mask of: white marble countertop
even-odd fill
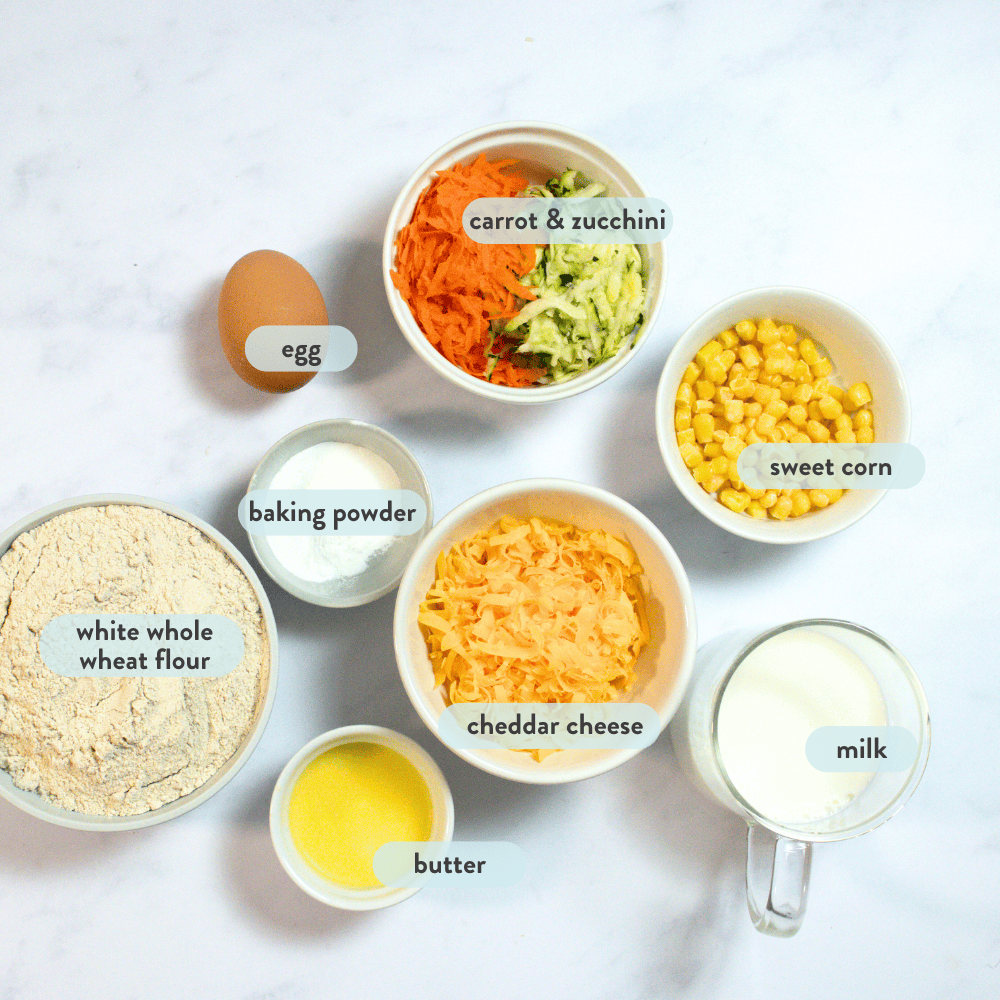
[[[107,490],[153,495],[203,516],[248,551],[235,506],[260,455],[285,432],[320,417],[351,416],[380,424],[412,447],[430,479],[439,516],[483,487],[546,473],[610,488],[651,517],[675,546],[691,578],[702,641],[733,627],[820,615],[858,620],[908,653],[928,692],[935,739],[925,780],[903,812],[870,836],[817,849],[806,926],[794,940],[770,940],[751,929],[742,892],[743,823],[699,798],[680,776],[665,738],[616,771],[574,786],[525,787],[480,773],[438,744],[408,705],[391,650],[392,596],[351,612],[306,607],[268,584],[281,636],[281,678],[273,715],[255,754],[211,802],[171,823],[128,835],[89,835],[46,826],[0,801],[0,996],[6,1000],[211,997],[215,1000],[322,997],[549,998],[994,997],[1000,995],[1000,784],[997,779],[997,540],[997,364],[998,102],[997,8],[993,4],[583,3],[563,9],[438,3],[61,3],[9,4],[0,45],[0,323],[3,357],[1,524],[65,497]],[[584,396],[539,408],[512,408],[474,398],[432,373],[404,343],[385,304],[379,253],[388,208],[414,167],[447,139],[483,123],[520,118],[560,121],[609,145],[674,212],[667,296],[651,340],[627,370]],[[813,286],[848,301],[884,332],[905,369],[927,476],[841,535],[800,547],[767,547],[730,536],[697,515],[668,482],[652,428],[654,388],[671,344],[700,312],[733,292],[767,283]],[[299,892],[276,863],[265,817],[275,775],[301,744],[329,727],[357,722],[383,723],[420,739],[444,768],[455,794],[457,838],[516,840],[529,857],[528,877],[511,890],[426,890],[401,906],[368,915],[331,911]],[[266,397],[238,381],[219,350],[214,309],[221,278],[239,255],[264,246],[290,253],[316,275],[334,321],[359,335],[358,364],[284,397]]]

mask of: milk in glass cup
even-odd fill
[[[869,832],[899,810],[919,783],[929,754],[930,728],[926,699],[918,678],[900,652],[870,630],[847,622],[817,619],[785,624],[758,635],[752,628],[717,638],[698,651],[693,681],[670,727],[672,742],[685,771],[696,786],[748,822],[747,899],[754,926],[764,933],[789,937],[798,931],[805,913],[813,843],[846,839]],[[865,760],[885,755],[885,734],[901,734],[911,751],[892,762]],[[815,756],[816,741],[832,734],[826,741],[831,764]],[[883,735],[882,750],[869,739],[847,741],[864,731]]]

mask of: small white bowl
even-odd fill
[[[383,246],[383,277],[390,308],[404,336],[419,356],[444,378],[476,394],[498,400],[521,404],[543,403],[566,398],[598,385],[628,364],[648,338],[658,315],[666,284],[666,259],[662,242],[638,246],[647,290],[643,324],[632,346],[625,345],[614,358],[562,383],[520,388],[496,385],[476,378],[454,365],[430,344],[391,278],[395,257],[394,242],[399,231],[410,222],[418,199],[436,171],[471,162],[484,152],[489,159],[511,158],[517,160],[529,183],[542,183],[569,167],[579,169],[589,180],[604,183],[610,196],[647,197],[647,192],[631,171],[611,152],[588,137],[564,127],[547,123],[516,121],[482,127],[459,136],[432,154],[416,171],[403,188],[390,211]]]
[[[45,507],[24,518],[0,534],[0,556],[6,553],[16,538],[58,515],[87,506],[134,505],[155,509],[189,523],[215,542],[246,577],[259,604],[268,642],[269,666],[265,676],[261,676],[261,690],[253,724],[237,751],[204,783],[190,792],[156,809],[136,815],[116,816],[97,816],[65,809],[50,802],[35,792],[18,788],[7,771],[0,768],[0,797],[32,816],[61,827],[94,832],[114,832],[146,828],[180,816],[201,804],[221,789],[240,769],[256,747],[267,723],[277,690],[278,657],[277,629],[270,603],[258,577],[246,559],[228,538],[201,519],[171,504],[148,497],[116,493],[103,493],[72,498]]]
[[[278,441],[263,457],[252,475],[246,492],[268,489],[275,475],[291,457],[306,448],[325,442],[341,442],[365,448],[377,454],[393,468],[400,480],[400,488],[414,491],[424,499],[428,515],[423,526],[411,535],[402,536],[382,555],[372,560],[362,573],[345,579],[317,583],[301,579],[289,572],[275,555],[266,536],[248,533],[250,545],[263,570],[287,592],[304,601],[326,607],[351,607],[366,604],[383,596],[396,586],[416,546],[429,530],[433,520],[433,506],[429,484],[414,456],[397,438],[376,426],[351,419],[333,419],[316,422],[296,429]]]
[[[416,893],[420,887],[402,888],[381,887],[373,889],[355,889],[332,882],[321,875],[308,864],[295,846],[290,832],[288,816],[291,793],[299,777],[310,762],[333,747],[347,743],[364,742],[380,745],[397,752],[414,766],[428,787],[432,806],[432,824],[431,841],[451,842],[454,829],[454,809],[452,796],[445,777],[433,759],[413,740],[391,729],[367,725],[354,725],[332,730],[310,741],[289,761],[276,782],[270,805],[270,830],[274,849],[282,866],[295,883],[312,897],[328,905],[351,910],[373,910],[396,904]]]
[[[677,555],[659,530],[639,511],[611,493],[579,483],[553,479],[535,479],[504,484],[479,494],[447,514],[421,543],[400,583],[394,615],[394,641],[398,668],[410,701],[431,731],[438,735],[438,720],[446,706],[441,690],[435,686],[432,667],[417,619],[419,608],[434,580],[437,555],[506,515],[546,517],[588,529],[604,529],[631,544],[643,568],[651,640],[638,659],[636,684],[627,701],[646,703],[658,713],[663,730],[679,706],[691,675],[696,647],[694,604],[686,574]],[[536,784],[553,784],[580,780],[606,772],[633,757],[639,750],[562,750],[537,763],[528,753],[505,750],[452,750],[482,770],[513,780]]]
[[[686,367],[706,343],[741,320],[765,317],[793,324],[799,332],[813,337],[833,361],[833,376],[846,387],[863,380],[871,389],[876,442],[881,443],[907,443],[910,429],[910,405],[902,371],[886,341],[872,324],[843,302],[818,291],[792,287],[771,287],[742,292],[709,309],[691,324],[672,349],[662,373],[655,405],[657,439],[667,470],[680,492],[700,513],[729,532],[756,541],[778,544],[800,543],[827,537],[858,521],[876,506],[887,490],[851,490],[832,506],[783,521],[756,519],[727,509],[699,486],[682,460],[674,428],[675,397]]]

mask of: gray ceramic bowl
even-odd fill
[[[211,797],[235,775],[247,760],[260,739],[271,711],[277,687],[278,650],[276,625],[268,598],[253,568],[229,540],[214,528],[199,518],[171,504],[143,496],[113,493],[104,493],[73,498],[47,506],[27,516],[0,534],[0,556],[5,554],[17,537],[57,515],[87,506],[134,505],[156,509],[191,524],[217,543],[249,580],[261,609],[268,640],[270,666],[253,725],[237,752],[206,782],[191,792],[159,808],[139,815],[115,817],[92,816],[58,807],[35,793],[17,788],[6,770],[0,769],[0,797],[32,816],[62,827],[90,831],[123,831],[149,827],[184,814]]]
[[[394,469],[400,480],[400,488],[414,491],[424,499],[427,511],[426,523],[415,533],[400,537],[382,557],[375,559],[361,574],[342,580],[314,583],[292,575],[274,554],[266,536],[248,534],[250,544],[262,568],[283,589],[299,599],[324,607],[351,607],[366,604],[383,596],[397,586],[413,553],[433,524],[432,498],[429,485],[415,458],[405,446],[389,433],[373,425],[351,419],[330,419],[300,427],[279,440],[265,455],[255,470],[248,485],[248,491],[268,489],[275,475],[292,456],[313,445],[329,442],[345,443],[369,449],[381,457]]]

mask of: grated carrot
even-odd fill
[[[417,202],[411,222],[400,231],[395,241],[396,267],[391,276],[429,342],[450,361],[470,374],[502,385],[521,387],[535,383],[546,369],[525,367],[509,360],[516,345],[493,336],[490,321],[515,317],[524,301],[536,298],[534,292],[519,279],[535,267],[536,248],[534,244],[485,245],[474,242],[463,232],[462,215],[469,202],[481,197],[513,197],[527,186],[523,178],[501,172],[515,160],[488,161],[482,153],[473,163],[438,172]]]

